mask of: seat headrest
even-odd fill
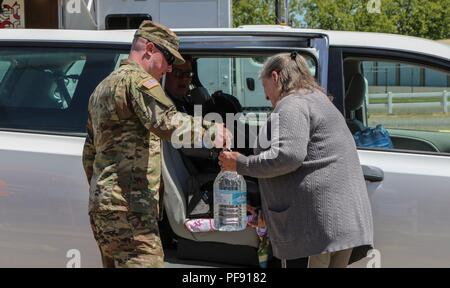
[[[12,91],[11,95],[11,99],[15,99],[14,102],[19,106],[24,106],[36,108],[60,108],[58,101],[52,94],[56,86],[56,82],[54,76],[50,72],[42,70],[32,69],[26,69],[18,82],[22,83],[21,85],[15,85]],[[38,83],[38,85],[22,85],[23,80],[26,79],[32,79],[34,83]]]
[[[347,112],[348,111],[353,111],[357,110],[363,105],[366,92],[366,85],[365,80],[362,74],[358,73],[357,73],[352,76],[352,77],[349,83],[349,85],[346,92],[345,103]]]
[[[219,109],[224,112],[229,113],[237,113],[242,112],[242,107],[238,99],[234,96],[230,94],[225,93],[219,90],[213,93],[212,97],[218,109]]]
[[[226,114],[229,113],[236,114],[242,112],[242,107],[239,102],[237,98],[229,94],[224,93],[221,91],[216,91],[211,95],[211,99],[204,104],[203,109],[204,115],[208,113],[217,113],[222,116],[222,119],[226,120]]]
[[[211,97],[206,88],[202,87],[196,87],[190,91],[190,96],[194,105],[202,105],[211,99]]]

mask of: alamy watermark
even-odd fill
[[[67,0],[65,4],[65,8],[68,13],[71,14],[77,14],[81,13],[81,0]]]
[[[376,249],[373,249],[369,251],[368,250],[367,257],[371,259],[367,262],[366,267],[367,268],[381,268],[381,253],[380,251]]]
[[[66,264],[66,268],[81,268],[81,252],[77,249],[72,249],[68,250],[65,257],[69,259]]]
[[[369,0],[367,4],[367,9],[368,13],[373,14],[381,14],[381,0]]]
[[[89,10],[93,3],[93,0],[89,0],[87,4],[81,0],[67,0],[65,1],[65,5],[66,11],[70,14],[80,14],[81,12],[81,7],[82,3],[86,5],[87,9]],[[368,13],[373,14],[380,14],[381,12],[381,0],[369,0],[367,4],[367,9]]]
[[[83,4],[89,12],[91,9],[93,4],[93,0],[88,0],[86,4],[86,1],[84,0],[66,0],[65,3],[65,8],[68,14],[80,14],[82,5]]]
[[[173,147],[177,149],[184,148],[214,148],[215,138],[217,131],[214,130],[218,127],[212,126],[204,131],[203,126],[205,122],[224,124],[231,133],[233,138],[229,148],[259,148],[263,150],[270,149],[270,153],[266,154],[267,158],[273,159],[278,156],[279,147],[279,113],[245,113],[247,114],[239,113],[235,114],[227,113],[225,119],[218,113],[208,113],[202,117],[202,105],[194,105],[194,118],[186,117],[186,114],[178,113],[172,118],[171,123],[176,129],[171,136],[171,143]],[[224,147],[215,147],[219,149]]]

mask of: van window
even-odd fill
[[[440,132],[450,130],[450,120],[448,100],[448,95],[450,95],[450,74],[443,71],[438,70],[419,65],[394,61],[390,62],[376,61],[362,61],[363,75],[366,76],[368,83],[368,92],[365,102],[367,109],[368,125],[373,126],[379,124],[383,124],[389,128]]]
[[[129,53],[124,53],[119,55],[117,60],[116,63],[115,68],[114,70],[120,67],[121,61],[127,59],[129,55]]]
[[[347,122],[351,131],[355,136],[356,143],[363,148],[371,149],[371,142],[368,128],[383,127],[388,131],[392,144],[387,143],[386,147],[397,150],[405,150],[419,152],[450,153],[450,73],[427,65],[390,59],[358,58],[351,57],[344,60],[344,69],[346,89],[346,110]],[[367,140],[369,144],[361,145]]]
[[[11,65],[11,62],[9,61],[0,61],[0,81],[3,80],[4,77],[8,71]]]
[[[0,50],[0,129],[6,129],[63,133],[84,133],[87,114],[87,104],[90,95],[100,81],[110,74],[116,65],[121,51],[102,49],[56,48],[33,48],[4,48]]]
[[[197,59],[198,78],[201,83],[208,91],[211,94],[219,90],[225,93],[230,94],[238,99],[242,107],[244,112],[254,112],[264,110],[271,110],[271,105],[270,101],[266,100],[261,80],[259,74],[265,62],[269,56],[265,55],[256,55],[253,57],[244,56],[240,57],[215,57],[201,58]],[[311,74],[315,76],[317,68],[315,60],[310,56],[306,54],[304,56],[309,68]]]

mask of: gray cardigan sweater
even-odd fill
[[[262,209],[265,216],[274,255],[281,259],[293,259],[373,244],[373,229],[371,208],[362,171],[354,141],[343,117],[326,95],[320,92],[302,92],[298,91],[281,99],[275,108],[265,128],[261,129],[261,135],[269,134],[266,139],[270,141],[270,148],[262,149],[259,140],[254,156],[239,156],[237,163],[237,172],[242,175],[258,177],[262,202]],[[274,133],[267,133],[270,125]]]

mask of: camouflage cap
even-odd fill
[[[175,58],[174,65],[183,64],[185,61],[181,55],[178,51],[179,47],[179,40],[176,34],[167,27],[161,24],[148,20],[144,20],[136,32],[134,37],[141,37],[146,39],[150,41],[167,49]]]

